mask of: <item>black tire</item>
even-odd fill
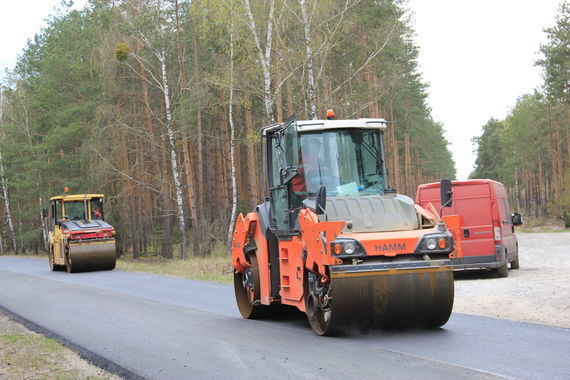
[[[511,269],[520,269],[520,262],[519,260],[518,249],[517,252],[515,256],[515,258],[511,263]]]
[[[508,277],[508,265],[506,261],[505,262],[501,267],[497,268],[497,272],[499,277],[504,278]]]

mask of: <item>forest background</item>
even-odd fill
[[[336,0],[192,0],[91,0],[82,11],[65,7],[49,18],[46,27],[28,44],[0,91],[0,254],[46,251],[48,223],[41,210],[68,185],[71,193],[106,193],[106,219],[117,228],[119,253],[140,256],[182,257],[207,256],[225,244],[232,214],[249,211],[262,200],[259,128],[296,114],[299,119],[322,118],[327,108],[334,108],[339,118],[382,117],[392,121],[385,134],[389,181],[399,192],[413,196],[418,184],[456,177],[454,166],[442,126],[433,120],[426,102],[426,86],[417,70],[417,48],[413,45],[411,21],[400,1]],[[568,4],[562,5],[556,26],[549,30],[549,44],[542,47],[545,87],[522,97],[506,121],[490,120],[477,142],[479,151],[475,176],[501,180],[511,188],[512,203],[529,214],[558,216],[570,203],[564,188],[570,180],[568,89],[569,59]]]
[[[540,52],[541,58],[535,63],[543,69],[544,83],[532,93],[522,95],[504,120],[490,119],[483,127],[482,135],[472,140],[477,149],[476,167],[470,178],[491,178],[502,182],[510,189],[511,207],[524,215],[542,220],[564,220],[565,228],[570,228],[570,22],[570,2],[564,1],[559,8],[554,25],[545,28],[548,38],[547,43],[541,46]]]

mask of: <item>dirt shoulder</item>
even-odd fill
[[[509,270],[508,278],[500,278],[493,272],[466,272],[457,274],[455,284],[456,290],[454,312],[486,316],[570,328],[570,232],[555,232],[551,233],[517,233],[519,244],[519,256],[521,265],[519,270]]]
[[[51,339],[31,331],[11,319],[0,311],[0,378],[8,380],[25,379],[107,379],[117,380],[121,378],[109,373],[91,364],[72,351],[58,343],[55,339]]]

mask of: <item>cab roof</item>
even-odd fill
[[[358,119],[348,119],[316,120],[297,120],[296,122],[299,132],[318,131],[333,129],[344,129],[348,128],[363,129],[373,129],[386,130],[388,122],[384,119],[360,118]],[[282,127],[283,123],[277,123],[263,128],[263,134],[277,130]]]
[[[51,198],[50,197],[50,201],[56,200],[73,201],[82,201],[85,199],[89,200],[93,198],[103,198],[105,194],[71,194],[69,195],[65,194],[63,195],[55,196]]]

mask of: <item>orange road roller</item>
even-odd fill
[[[263,128],[261,134],[264,183],[268,184],[267,198],[250,213],[238,216],[233,235],[232,258],[235,294],[238,308],[243,318],[260,318],[283,308],[277,305],[290,305],[304,312],[313,331],[320,336],[353,331],[366,331],[379,328],[440,327],[450,318],[454,297],[454,286],[451,259],[454,255],[454,230],[459,225],[458,216],[446,216],[443,221],[433,206],[421,208],[408,197],[397,193],[387,182],[383,137],[388,124],[384,119],[324,120],[297,121],[293,115],[288,121]],[[443,179],[441,189],[441,205],[451,205],[451,184]]]

